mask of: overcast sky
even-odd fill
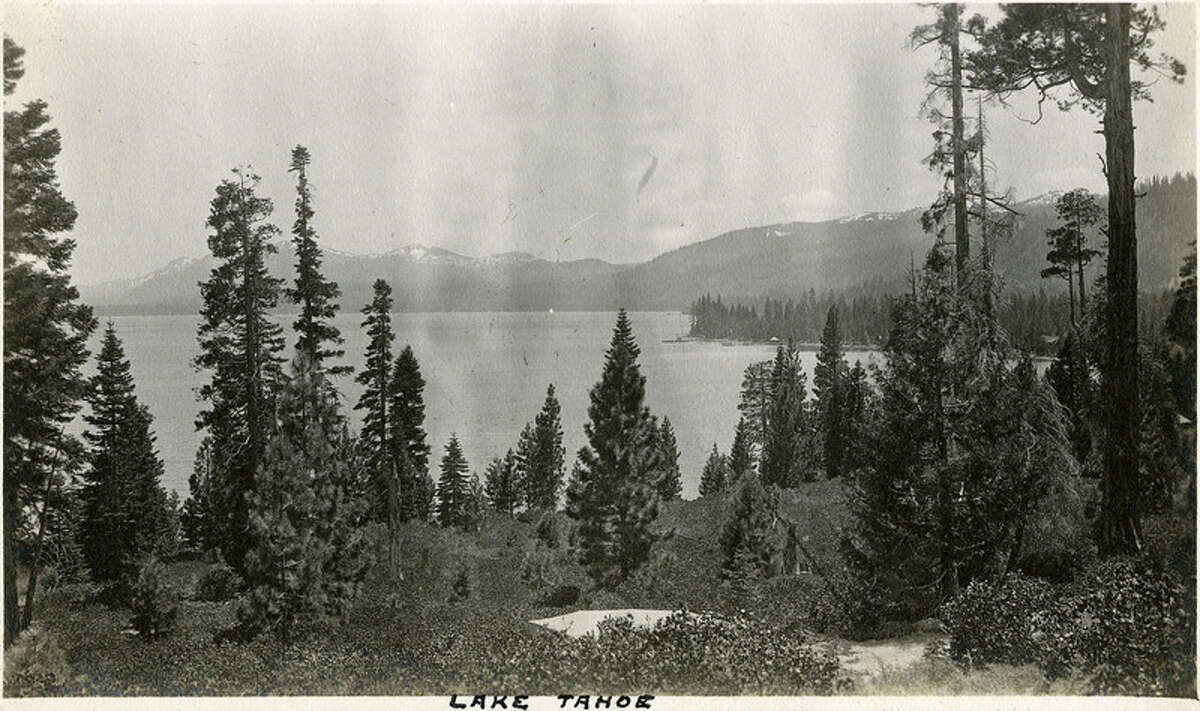
[[[930,125],[917,115],[933,50],[909,51],[907,34],[934,11],[907,5],[750,7],[516,6],[499,7],[79,6],[4,3],[4,31],[26,49],[26,75],[8,102],[44,98],[64,140],[58,168],[63,190],[79,209],[74,273],[81,284],[139,275],[178,257],[204,254],[206,213],[215,186],[236,164],[250,164],[263,177],[262,192],[276,200],[275,222],[286,231],[292,222],[293,180],[286,171],[291,147],[300,142],[311,151],[317,228],[326,247],[352,252],[380,252],[414,242],[477,256],[517,249],[552,259],[595,257],[618,262],[638,261],[733,228],[790,220],[820,220],[859,212],[907,209],[930,202],[938,182],[919,162],[930,150]],[[997,181],[1023,199],[1053,189],[1104,186],[1096,154],[1104,150],[1095,116],[1051,110],[1037,127],[1020,122],[1036,112],[1029,99],[988,111]],[[1195,88],[1191,76],[1182,86],[1158,82],[1154,103],[1135,106],[1139,176],[1191,170],[1195,163]],[[1163,7],[1168,26],[1158,45],[1195,68],[1195,10],[1190,4]]]

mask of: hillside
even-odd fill
[[[874,281],[885,286],[899,284],[912,256],[919,260],[931,239],[918,227],[919,209],[896,213],[868,213],[822,222],[795,222],[740,229],[673,250],[641,264],[617,265],[594,259],[553,262],[515,251],[476,259],[433,247],[410,245],[375,255],[355,255],[329,250],[325,256],[325,273],[343,288],[343,309],[356,309],[370,300],[371,283],[378,277],[391,281],[398,311],[479,311],[610,310],[620,306],[636,310],[685,310],[698,295],[710,293],[737,298],[843,289]],[[1144,185],[1138,204],[1139,266],[1143,291],[1154,291],[1171,286],[1196,231],[1196,183],[1193,175],[1169,180],[1156,179]],[[210,257],[179,259],[145,276],[79,288],[84,299],[103,313],[195,313],[199,308],[198,282],[206,279],[214,263]],[[1053,193],[1016,204],[1020,215],[1015,235],[997,247],[996,265],[1012,291],[1045,288],[1052,291],[1065,288],[1060,282],[1040,279],[1046,249],[1044,232],[1056,223]],[[290,278],[292,271],[289,243],[268,262],[273,274]]]

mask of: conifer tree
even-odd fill
[[[1060,407],[1047,387],[1039,383],[1030,360],[1017,358],[985,306],[984,290],[992,287],[990,273],[971,264],[956,273],[941,241],[932,250],[911,294],[900,297],[893,313],[894,328],[885,347],[886,366],[876,375],[881,388],[880,413],[870,446],[871,456],[852,482],[851,507],[856,523],[847,542],[847,558],[886,603],[907,615],[927,613],[975,579],[1009,568],[1020,554],[1020,532],[1053,476],[1076,477],[1078,468],[1070,454]]]
[[[745,423],[748,449],[753,459],[760,459],[767,430],[771,403],[773,398],[772,387],[773,383],[772,376],[773,362],[768,360],[750,364],[744,372],[738,408]]]
[[[78,212],[60,192],[54,164],[62,146],[58,129],[47,128],[46,102],[33,100],[18,110],[4,111],[4,286],[3,489],[4,597],[5,606],[4,645],[9,646],[24,625],[18,614],[16,552],[14,547],[24,535],[27,507],[46,502],[46,493],[71,459],[62,453],[79,449],[78,440],[63,433],[63,426],[74,418],[87,384],[80,370],[88,358],[86,341],[97,325],[90,308],[78,302],[78,293],[71,283],[69,269],[75,241],[58,235],[72,229]],[[22,58],[25,51],[5,35],[3,43],[4,96],[9,96],[24,73]]]
[[[729,486],[731,487],[743,477],[754,470],[750,441],[752,437],[748,421],[744,417],[739,419],[728,459],[729,469]]]
[[[470,483],[468,479],[468,466],[456,434],[452,434],[445,448],[445,452],[441,462],[441,475],[439,479],[437,491],[438,501],[438,521],[443,527],[460,526],[466,524]]]
[[[425,383],[411,346],[406,345],[396,359],[392,369],[390,389],[389,436],[393,459],[396,463],[402,518],[425,517],[431,504],[432,490],[426,483],[429,479],[428,464],[430,449],[423,426],[425,415],[423,396]],[[403,458],[408,460],[407,467],[400,464]]]
[[[247,500],[261,462],[273,415],[273,399],[282,377],[279,352],[284,348],[281,329],[268,315],[278,304],[281,280],[268,274],[265,258],[277,250],[271,241],[279,231],[267,221],[273,209],[271,201],[255,193],[260,178],[247,170],[234,169],[234,178],[223,180],[217,187],[208,218],[210,252],[220,263],[200,286],[203,301],[198,337],[200,353],[195,360],[196,369],[211,371],[211,380],[200,387],[198,398],[209,406],[198,415],[197,426],[212,438],[213,470],[210,506],[219,523],[220,546],[228,563],[239,571],[249,542]]]
[[[503,458],[495,458],[487,467],[484,486],[487,499],[493,509],[511,516],[521,501],[521,494],[518,481],[519,473],[515,452],[510,448]]]
[[[311,354],[316,368],[325,368],[331,376],[348,374],[353,369],[345,365],[326,366],[326,361],[341,358],[345,352],[340,347],[344,340],[336,326],[332,324],[339,308],[337,301],[341,294],[337,284],[328,280],[321,272],[322,252],[317,243],[317,235],[311,224],[314,213],[312,206],[311,187],[308,181],[307,168],[311,160],[308,150],[298,144],[292,151],[290,171],[297,174],[296,218],[292,230],[296,261],[295,288],[286,289],[286,294],[291,302],[300,306],[300,313],[292,326],[298,335],[296,349]]]
[[[161,484],[162,464],[155,450],[149,411],[137,401],[129,362],[111,321],[106,329],[98,359],[97,373],[91,378],[86,399],[92,412],[83,418],[90,428],[83,435],[90,446],[89,465],[84,474],[80,494],[83,504],[83,518],[79,533],[80,544],[94,579],[98,581],[121,581],[130,585],[136,578],[138,561],[151,554],[160,553],[163,535],[171,522],[167,496]]]
[[[523,474],[525,501],[528,508],[554,510],[557,505],[559,492],[563,485],[565,450],[562,443],[563,435],[560,417],[560,405],[555,395],[554,385],[550,384],[547,389],[546,397],[542,409],[535,419],[533,428],[529,435],[528,452],[523,454]]]
[[[646,561],[657,536],[649,529],[658,515],[660,465],[654,445],[656,424],[643,403],[645,381],[636,362],[639,352],[626,311],[619,311],[601,379],[590,392],[589,421],[583,426],[588,442],[579,452],[577,469],[567,490],[567,514],[578,524],[576,532],[580,561],[594,580],[603,587],[611,587],[626,579]]]
[[[391,285],[379,278],[373,284],[373,301],[361,310],[365,318],[362,324],[369,338],[366,354],[366,365],[354,380],[365,387],[354,409],[365,411],[360,437],[360,443],[367,471],[368,493],[372,517],[378,521],[386,521],[389,479],[393,474],[393,451],[390,446],[389,407],[392,363],[391,348],[394,336],[391,326],[390,313],[393,305]]]
[[[465,532],[479,532],[488,503],[487,495],[476,473],[471,473],[467,481],[464,501],[462,518],[459,525]]]
[[[836,478],[842,474],[846,447],[846,423],[844,417],[844,382],[846,378],[847,365],[843,357],[837,309],[834,305],[828,312],[813,374],[816,415],[819,423],[825,472],[827,477]]]
[[[1138,247],[1135,207],[1135,130],[1132,106],[1135,99],[1149,99],[1151,82],[1132,76],[1131,66],[1180,83],[1187,70],[1178,59],[1152,52],[1156,34],[1165,26],[1156,9],[1123,3],[1023,5],[1019,3],[1003,6],[1001,19],[989,28],[977,28],[978,50],[969,54],[974,84],[1002,98],[1033,85],[1040,99],[1053,98],[1062,110],[1079,105],[1099,115],[1106,148],[1102,166],[1108,187],[1106,296],[1104,357],[1100,359],[1103,436],[1102,451],[1105,465],[1100,532],[1101,551],[1106,555],[1139,553],[1143,543],[1138,507],[1138,441],[1141,419],[1139,411],[1138,316]]]
[[[659,451],[661,473],[658,489],[661,501],[677,500],[681,498],[682,489],[681,474],[678,463],[679,454],[675,434],[668,418],[664,416],[662,423],[658,431],[657,443]]]
[[[701,474],[699,485],[699,496],[706,497],[718,495],[725,490],[731,478],[729,470],[728,458],[719,452],[715,442]]]
[[[771,535],[771,528],[775,513],[775,503],[769,492],[763,488],[757,476],[752,473],[743,478],[738,484],[723,523],[719,541],[723,555],[722,565],[723,575],[726,579],[752,579],[770,576],[778,552],[776,543]]]
[[[211,437],[204,437],[195,455],[193,466],[193,472],[189,477],[189,495],[183,504],[181,518],[184,538],[187,544],[198,550],[208,550],[217,548],[220,541],[218,523],[212,507],[213,462],[212,443]]]
[[[778,348],[772,371],[772,394],[766,435],[759,469],[762,485],[786,488],[793,487],[803,480],[809,481],[816,477],[812,449],[812,434],[805,402],[806,374],[800,369],[798,355],[792,342]]]
[[[844,446],[841,472],[846,473],[857,472],[869,462],[868,446],[873,414],[873,392],[867,376],[867,372],[858,360],[846,374],[840,401],[840,416],[839,420],[844,439]]]
[[[249,503],[252,546],[246,556],[245,577],[249,591],[238,607],[239,621],[249,633],[271,632],[287,641],[297,627],[331,615],[341,615],[355,595],[370,563],[359,521],[366,505],[353,489],[353,475],[348,464],[350,444],[328,382],[309,355],[301,351],[293,365],[292,374],[277,399],[277,418]]]

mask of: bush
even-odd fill
[[[46,696],[58,693],[70,676],[70,669],[63,651],[53,635],[42,630],[39,624],[34,624],[20,634],[13,646],[4,653],[4,696]]]
[[[1035,663],[1051,680],[1078,671],[1090,676],[1096,693],[1187,696],[1195,694],[1195,597],[1183,578],[1146,560],[1112,558],[1099,563],[1073,584],[1059,587],[1017,576],[998,586],[974,582],[963,595],[941,609],[950,635],[950,657],[966,665]]]
[[[538,541],[547,547],[553,549],[558,547],[559,543],[559,535],[558,526],[554,516],[553,512],[546,512],[541,517],[536,524],[535,534]]]
[[[539,599],[537,604],[542,606],[557,607],[563,607],[575,604],[579,600],[580,594],[580,590],[577,586],[571,585],[558,585],[546,593],[543,597]]]
[[[635,628],[627,617],[602,621],[597,634],[576,639],[543,631],[533,634],[498,620],[483,620],[430,642],[429,655],[418,649],[419,659],[438,659],[429,676],[437,678],[439,688],[476,688],[541,695],[560,693],[732,695],[739,694],[803,695],[832,693],[845,685],[834,654],[812,647],[808,636],[785,633],[744,617],[726,620],[676,612],[651,629]]]
[[[473,587],[471,579],[471,572],[466,563],[459,563],[456,567],[451,584],[452,600],[461,601],[469,598]]]
[[[196,584],[193,597],[197,600],[212,602],[222,602],[232,599],[242,587],[242,581],[235,571],[221,560],[209,567],[199,579]]]
[[[169,634],[174,627],[178,609],[178,592],[165,582],[166,567],[155,557],[149,557],[141,565],[137,581],[132,589],[131,606],[133,612],[132,625],[143,638],[148,640]]]
[[[1036,614],[1050,607],[1054,597],[1053,589],[1048,582],[1019,575],[1011,575],[1003,584],[997,586],[981,581],[973,581],[959,597],[942,607],[941,618],[950,637],[949,653],[952,658],[967,666],[978,667],[993,663],[1025,664],[1033,662],[1039,655],[1031,621]]]

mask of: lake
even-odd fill
[[[586,443],[583,432],[590,389],[598,381],[616,317],[612,312],[515,313],[392,313],[396,353],[411,344],[425,378],[426,428],[432,450],[431,468],[437,467],[451,433],[457,433],[473,471],[481,476],[489,460],[514,447],[522,427],[539,413],[548,383],[554,383],[561,405],[568,474],[576,451]],[[702,468],[715,441],[723,452],[728,450],[738,418],[737,406],[743,370],[749,363],[773,357],[774,347],[766,344],[728,344],[694,341],[670,342],[687,333],[690,317],[679,312],[630,313],[646,384],[647,403],[654,415],[669,417],[677,435],[685,499],[695,497]],[[194,393],[210,374],[193,370],[197,316],[112,316],[129,358],[139,398],[153,413],[159,450],[165,466],[165,485],[185,497],[195,451],[201,439],[193,424],[200,408]],[[341,314],[333,321],[345,337],[346,363],[361,369],[367,337],[359,327],[362,317],[358,314]],[[352,408],[363,389],[350,378],[337,379],[346,409]],[[810,383],[816,353],[804,352],[800,355]],[[875,353],[850,351],[847,359],[868,362]],[[292,346],[291,315],[279,316]],[[93,354],[98,350],[104,320],[90,344]],[[360,423],[359,413],[352,413],[355,426]]]

